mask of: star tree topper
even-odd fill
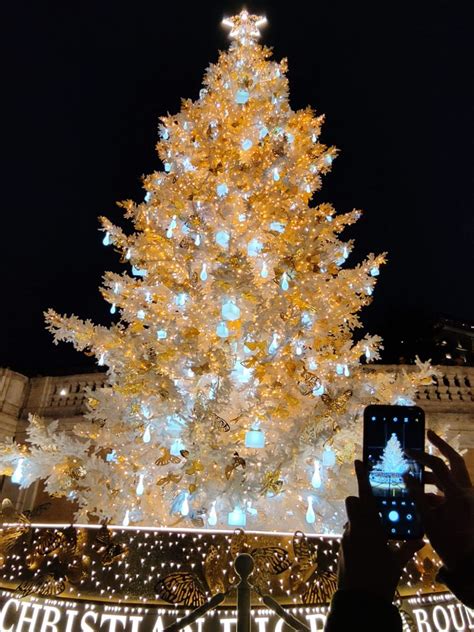
[[[237,15],[230,18],[224,18],[222,24],[230,29],[229,37],[238,40],[240,44],[244,44],[250,41],[254,41],[260,37],[260,28],[266,24],[267,20],[265,16],[251,15],[244,9]]]

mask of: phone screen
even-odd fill
[[[369,479],[377,504],[383,525],[391,539],[415,539],[421,537],[423,533],[420,517],[416,511],[414,503],[408,494],[403,478],[405,472],[423,481],[423,467],[404,453],[406,449],[422,452],[424,448],[425,425],[423,409],[415,406],[370,405],[364,411],[364,439],[363,443],[364,461],[369,471]]]

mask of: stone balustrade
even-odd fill
[[[79,416],[85,412],[87,391],[94,391],[105,385],[106,373],[94,373],[52,377],[35,377],[29,379],[22,375],[6,369],[0,369],[0,415],[25,420],[30,412],[49,418],[70,418]],[[422,387],[417,396],[418,404],[432,413],[474,413],[474,367],[438,366],[441,375],[434,384]],[[394,372],[405,371],[411,372],[417,369],[412,365],[369,365],[365,370],[372,371]]]
[[[94,391],[104,385],[106,377],[105,373],[91,373],[54,377],[35,377],[30,379],[26,397],[21,397],[21,387],[28,382],[28,378],[4,369],[0,369],[0,411],[3,411],[2,390],[2,380],[6,381],[5,371],[12,374],[16,377],[17,390],[15,392],[19,398],[19,405],[12,402],[12,397],[4,403],[10,407],[5,412],[26,419],[29,413],[35,413],[47,417],[61,418],[81,415],[85,409],[86,390]],[[474,367],[438,366],[441,376],[434,383],[421,389],[417,396],[420,406],[442,412],[445,408],[447,413],[455,408],[459,411],[474,412]],[[397,373],[403,371],[413,372],[417,369],[412,365],[399,365],[373,364],[367,370]]]
[[[30,378],[30,390],[21,413],[21,418],[26,419],[29,413],[34,413],[44,417],[52,417],[56,418],[73,417],[83,414],[86,409],[86,393],[95,391],[104,385],[106,378],[105,373],[94,373],[68,376]]]
[[[434,383],[421,388],[417,395],[418,404],[423,408],[436,410],[436,412],[441,412],[447,407],[446,413],[455,408],[460,411],[474,412],[474,367],[459,366],[439,366],[440,377],[434,379]],[[370,369],[378,371],[391,372],[396,373],[400,371],[414,372],[417,368],[413,365],[371,365]]]

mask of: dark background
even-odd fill
[[[180,110],[180,97],[197,98],[204,69],[229,42],[220,19],[241,10],[241,2],[170,3],[145,1],[99,0],[92,2],[15,2],[2,7],[3,85],[3,207],[1,251],[3,262],[0,337],[0,364],[28,374],[74,372],[94,367],[92,360],[74,351],[71,345],[53,346],[51,337],[44,329],[42,311],[49,307],[103,323],[110,322],[109,308],[97,290],[104,269],[122,270],[112,249],[103,248],[96,217],[103,213],[115,222],[124,223],[115,201],[128,198],[142,199],[140,176],[161,167],[154,149],[159,115]],[[347,264],[352,265],[367,252],[389,251],[389,264],[383,269],[372,306],[362,315],[369,331],[386,336],[386,362],[399,355],[398,343],[438,312],[463,320],[472,317],[473,178],[472,72],[473,46],[469,2],[442,1],[380,2],[317,0],[311,3],[298,0],[290,3],[248,2],[248,10],[265,13],[270,21],[261,41],[274,47],[276,58],[289,57],[292,108],[297,109],[309,104],[327,115],[322,141],[339,146],[341,153],[314,202],[332,201],[340,212],[358,207],[366,211],[349,236],[357,238],[357,250]]]

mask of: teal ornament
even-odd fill
[[[228,525],[236,527],[246,527],[246,513],[240,507],[236,506],[233,511],[228,514]]]
[[[260,429],[251,429],[246,432],[245,439],[245,447],[250,448],[257,449],[262,449],[265,445],[265,433]]]
[[[241,89],[239,89],[236,93],[235,98],[235,102],[238,104],[245,104],[248,102],[249,98],[249,92],[245,90]]]
[[[229,335],[229,330],[226,323],[223,321],[217,325],[216,329],[216,333],[218,337],[223,338],[227,338]]]
[[[217,184],[216,191],[219,197],[223,197],[227,194],[229,190],[227,184],[223,183],[222,183],[218,185]]]
[[[225,302],[222,306],[221,310],[222,316],[224,320],[233,321],[237,321],[240,317],[240,310],[234,302],[229,300]]]

